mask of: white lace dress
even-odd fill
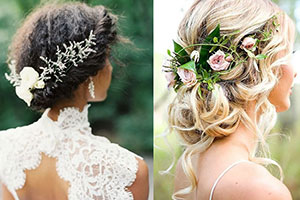
[[[133,195],[127,189],[135,180],[138,167],[138,162],[136,159],[136,155],[117,145],[112,143],[107,138],[92,135],[90,125],[88,121],[88,109],[89,105],[87,105],[82,112],[74,108],[66,108],[61,111],[57,121],[52,121],[47,115],[49,110],[46,110],[40,119],[36,122],[28,126],[21,127],[0,132],[0,182],[4,183],[16,200],[19,200],[16,191],[24,186],[26,178],[25,170],[33,170],[37,168],[41,161],[42,153],[57,160],[56,165],[57,173],[61,179],[68,182],[70,186],[68,192],[68,200],[133,200]]]

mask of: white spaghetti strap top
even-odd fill
[[[15,200],[19,200],[18,196],[16,192],[17,191],[12,191],[11,193]]]
[[[240,160],[236,162],[235,162],[225,169],[219,176],[216,180],[212,188],[210,193],[210,197],[209,200],[212,200],[213,198],[213,194],[216,187],[221,178],[232,168],[237,165],[244,162],[251,163],[250,161],[246,160]]]

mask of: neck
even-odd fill
[[[235,132],[228,136],[224,138],[215,141],[213,145],[214,146],[224,148],[224,151],[230,152],[236,154],[237,157],[242,157],[240,158],[248,159],[251,154],[255,151],[256,145],[257,140],[255,132],[247,127],[241,121]],[[253,123],[255,119],[255,103],[253,102],[249,102],[247,110],[246,110],[248,115],[250,119],[251,119]]]
[[[71,99],[65,99],[56,104],[52,107],[48,113],[48,117],[52,119],[53,121],[57,121],[61,109],[68,107],[73,107],[78,108],[80,112],[83,110],[85,105],[87,104],[88,100],[86,95],[82,95],[85,94],[86,89],[81,85],[80,84],[78,88],[74,93],[74,97]]]

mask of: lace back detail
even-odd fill
[[[111,143],[105,138],[92,135],[88,120],[88,109],[89,105],[87,105],[82,112],[74,108],[66,108],[61,111],[57,121],[53,122],[47,115],[48,111],[45,112],[39,121],[28,126],[0,132],[0,179],[12,193],[24,186],[26,179],[25,170],[34,170],[41,164],[41,153],[57,159],[56,170],[60,178],[69,183],[68,200],[76,200],[80,199],[89,200],[113,200],[111,199],[133,200],[133,196],[131,192],[126,189],[135,181],[138,168],[138,162],[136,159],[136,155],[123,148],[116,144]]]
[[[58,126],[62,129],[63,129],[74,128],[72,129],[81,128],[77,126],[79,125],[81,126],[84,125],[86,124],[84,123],[88,123],[88,109],[90,106],[91,105],[86,105],[81,113],[78,108],[72,108],[68,107],[61,110],[57,121]],[[89,125],[90,124],[86,125],[89,126]]]

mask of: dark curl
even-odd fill
[[[34,97],[30,107],[34,110],[41,111],[54,105],[60,100],[72,98],[73,94],[77,87],[91,76],[95,76],[105,65],[111,45],[119,40],[116,29],[116,25],[117,17],[108,12],[103,6],[90,7],[83,3],[65,3],[63,4],[49,4],[38,8],[27,17],[22,25],[17,32],[10,47],[9,60],[16,60],[16,72],[19,73],[24,67],[28,66],[33,67],[39,74],[43,73],[40,67],[46,65],[40,58],[40,56],[47,57],[54,61],[57,61],[56,51],[58,45],[61,50],[64,43],[68,45],[70,41],[80,42],[88,38],[91,31],[96,35],[96,45],[92,47],[96,52],[92,54],[76,67],[74,66],[67,72],[66,76],[62,78],[62,82],[55,83],[54,78],[47,81],[44,89],[35,89],[31,91]]]

